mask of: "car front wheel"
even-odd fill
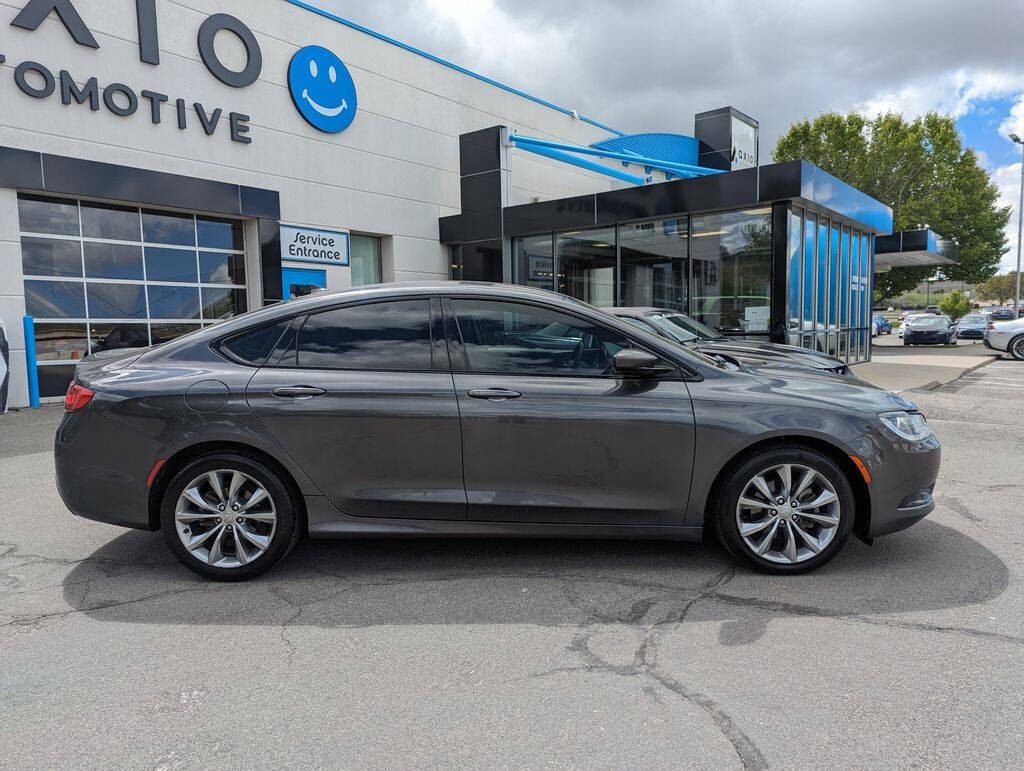
[[[223,581],[237,581],[255,577],[272,567],[288,553],[298,541],[302,519],[297,498],[281,472],[257,457],[235,452],[222,452],[204,456],[189,463],[175,474],[165,489],[161,507],[161,524],[165,541],[174,555],[189,569],[207,578]]]
[[[855,506],[852,488],[842,469],[824,455],[808,448],[793,446],[773,449],[751,456],[731,470],[723,481],[713,505],[713,522],[719,540],[734,557],[762,572],[781,574],[803,573],[818,568],[837,554],[849,536],[855,519]]]

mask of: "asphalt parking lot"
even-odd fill
[[[0,756],[5,766],[383,766],[792,767],[1019,766],[1024,748],[1024,527],[1024,364],[998,360],[936,390],[906,393],[918,402],[945,446],[936,510],[925,522],[869,547],[853,540],[839,557],[816,574],[787,578],[766,577],[737,568],[713,545],[642,542],[476,541],[307,541],[271,574],[246,585],[217,585],[200,580],[171,559],[159,536],[77,520],[66,512],[55,490],[50,445],[61,411],[54,407],[0,417]]]

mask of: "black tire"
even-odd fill
[[[165,488],[160,510],[162,532],[167,546],[177,559],[190,570],[208,579],[228,582],[245,580],[258,576],[273,567],[293,549],[301,536],[304,520],[298,494],[284,473],[259,457],[241,452],[226,451],[205,455],[190,462],[176,473]],[[271,540],[264,552],[247,564],[235,567],[217,567],[203,563],[187,550],[179,538],[174,517],[178,499],[189,483],[204,473],[218,470],[235,470],[243,472],[264,486],[273,502],[278,519]]]
[[[832,559],[842,548],[852,531],[855,519],[855,500],[850,482],[841,468],[826,456],[812,449],[798,445],[787,445],[764,450],[740,459],[727,472],[719,485],[711,506],[712,527],[725,550],[736,559],[760,572],[783,575],[804,573],[817,569]],[[750,480],[765,469],[785,463],[798,463],[813,469],[827,478],[836,491],[840,507],[840,522],[832,541],[818,554],[804,561],[790,564],[774,562],[755,554],[740,534],[737,519],[737,506],[739,497]]]
[[[1012,339],[1008,345],[1007,350],[1012,358],[1019,361],[1024,361],[1024,335],[1019,335]]]

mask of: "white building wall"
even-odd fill
[[[101,47],[97,50],[77,45],[53,13],[34,33],[9,25],[24,3],[20,0],[0,0],[0,97],[0,145],[276,190],[281,195],[281,220],[285,223],[384,236],[384,279],[395,280],[448,277],[448,250],[438,242],[438,218],[460,212],[458,135],[501,123],[522,134],[587,145],[608,136],[610,132],[282,0],[157,0],[161,64],[154,66],[139,61],[134,0],[75,0],[75,6]],[[358,111],[352,126],[339,134],[324,134],[308,126],[293,106],[287,85],[288,63],[298,49],[313,43],[333,50],[349,68],[358,93]],[[58,91],[46,99],[29,98],[16,87],[12,70],[23,60],[38,61],[56,75],[66,68],[80,85],[95,75],[101,87],[114,81],[171,96],[160,125],[152,125],[146,100],[132,117],[116,117],[103,106],[95,113],[85,105],[62,105]],[[236,90],[215,79],[201,61],[195,39],[200,23],[215,12],[237,16],[254,32],[263,54],[262,75],[252,86]],[[508,153],[508,203],[600,191],[621,185],[606,177],[514,149]],[[15,192],[0,189],[0,310],[18,350],[22,352],[21,317],[24,310]],[[214,137],[205,136],[191,107],[187,131],[177,129],[173,102],[178,97],[225,111]],[[216,48],[227,67],[242,69],[244,49],[230,32],[218,35]],[[230,111],[251,115],[251,145],[231,142],[226,119]],[[349,286],[348,267],[330,267],[329,287]],[[11,380],[15,392],[24,387],[24,361],[20,375]]]

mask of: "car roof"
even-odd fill
[[[627,306],[625,307],[613,307],[603,308],[601,309],[613,315],[625,316],[634,315],[640,315],[650,313],[681,313],[670,309],[661,308],[650,306]]]

